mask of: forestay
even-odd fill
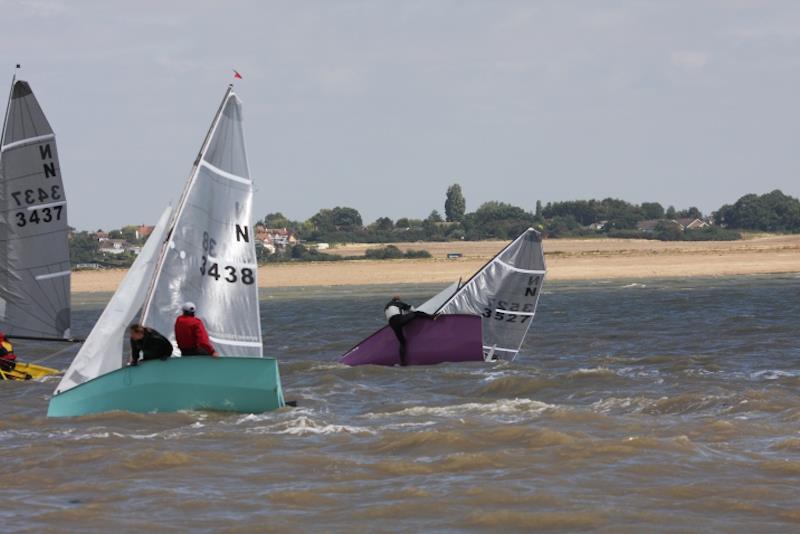
[[[520,349],[535,313],[546,269],[540,233],[530,227],[493,258],[438,309],[438,313],[453,314],[472,314],[483,316],[483,346],[485,355],[494,354],[505,359],[514,359]]]
[[[165,239],[172,208],[166,208],[135,261],[123,279],[56,389],[56,393],[61,393],[89,380],[121,368],[126,362],[126,329],[142,306],[156,267],[159,252]]]
[[[63,338],[70,336],[70,271],[66,199],[63,187],[54,134],[28,83],[18,80],[13,82],[0,144],[0,328],[11,335]]]
[[[202,319],[218,352],[226,356],[262,356],[255,247],[250,229],[253,188],[247,161],[242,124],[242,107],[239,98],[229,89],[214,120],[196,161],[173,220],[168,241],[162,252],[155,279],[145,303],[142,322],[169,337],[175,346],[174,323],[183,302],[190,301],[196,304],[198,316]]]

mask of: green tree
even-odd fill
[[[663,207],[660,203],[656,202],[643,202],[641,205],[642,216],[646,219],[663,219],[665,215],[665,211]]]
[[[84,231],[70,234],[69,244],[70,252],[70,261],[73,266],[79,263],[90,263],[98,261],[99,247],[99,242],[95,236]]]
[[[353,230],[361,228],[363,225],[362,219],[360,214],[356,209],[348,207],[339,207],[338,206],[331,210],[332,221],[337,230]]]
[[[395,224],[396,228],[401,228],[403,229],[410,228],[410,222],[408,218],[404,217],[398,219]]]
[[[666,211],[664,216],[668,219],[672,219],[676,218],[677,214],[676,210],[673,206],[669,206]]]
[[[537,200],[536,203],[535,211],[535,215],[538,219],[542,217],[542,205],[541,200]]]
[[[439,212],[438,211],[434,209],[429,215],[427,219],[426,220],[434,223],[443,222],[443,220]]]
[[[456,183],[452,185],[447,189],[445,205],[445,214],[447,222],[460,222],[464,220],[466,205],[462,190],[460,185]]]
[[[264,226],[268,228],[286,228],[292,226],[291,221],[287,218],[280,212],[276,212],[274,213],[270,213],[265,216],[263,220]]]
[[[392,230],[394,227],[394,223],[390,218],[386,217],[380,217],[375,221],[374,226],[377,230],[386,231]]]
[[[749,194],[742,197],[732,205],[723,205],[715,214],[715,221],[719,224],[729,228],[785,232],[800,232],[800,200],[785,194],[778,189],[764,195]]]
[[[682,218],[691,218],[693,219],[698,218],[702,218],[703,216],[702,212],[698,208],[694,207],[691,207],[686,210],[682,210],[676,213],[677,217]]]

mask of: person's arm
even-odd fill
[[[132,339],[130,339],[131,355],[128,364],[131,365],[137,365],[139,357],[139,351],[137,347],[137,343]]]
[[[207,332],[202,321],[198,320],[196,327],[196,333],[197,345],[212,356],[219,356],[215,349],[211,343]]]

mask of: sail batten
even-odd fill
[[[70,271],[66,198],[61,177],[55,135],[28,83],[14,79],[12,86],[0,141],[0,252],[0,328],[12,335],[51,338],[65,338],[70,336]]]

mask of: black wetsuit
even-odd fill
[[[406,365],[406,340],[403,331],[403,327],[418,317],[432,318],[432,316],[424,312],[411,310],[411,306],[397,299],[392,299],[384,308],[385,312],[392,306],[396,307],[401,313],[393,315],[388,319],[389,325],[395,333],[400,345],[400,355],[401,365]]]
[[[170,341],[162,335],[153,329],[145,327],[144,336],[141,340],[130,339],[132,365],[136,365],[140,356],[140,352],[143,361],[155,359],[160,359],[165,360],[171,356],[173,351],[173,347]]]

